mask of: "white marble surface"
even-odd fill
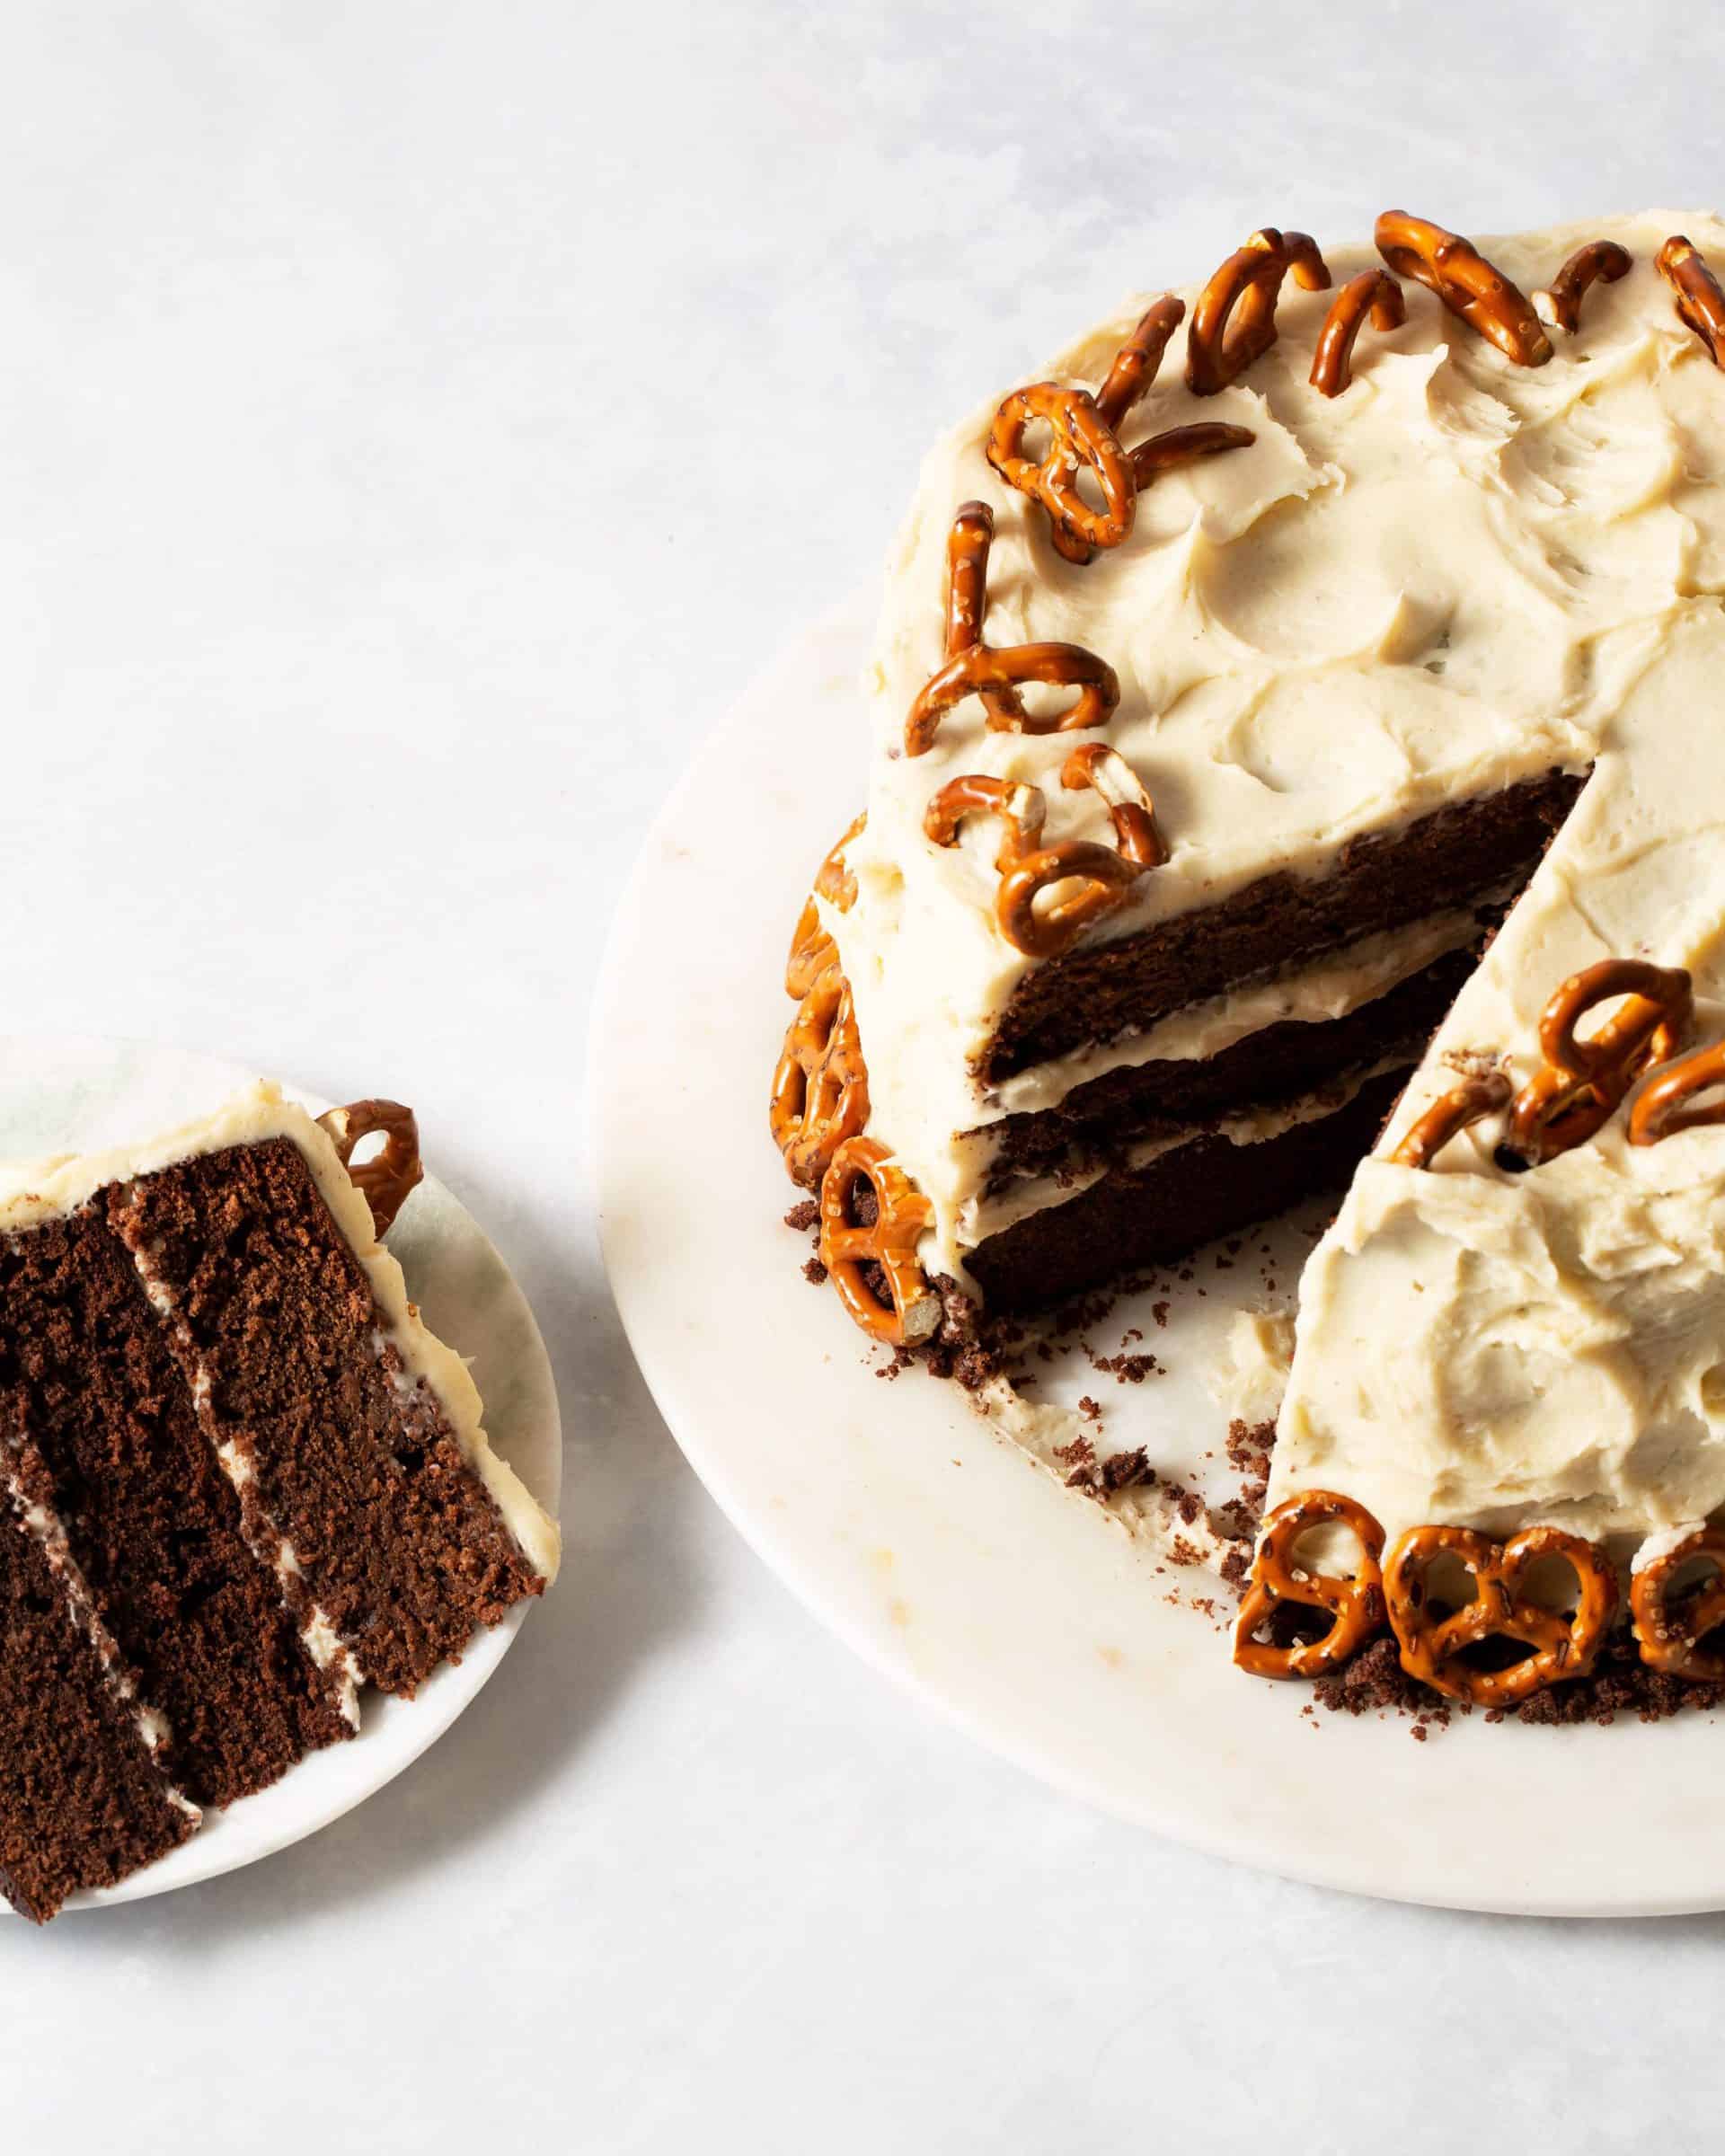
[[[241,1876],[52,1930],[0,1929],[0,2072],[6,2148],[456,2151],[508,2136],[593,2152],[1028,2152],[1228,2146],[1265,2132],[1316,2150],[1500,2141],[1697,2148],[1725,2086],[1713,2011],[1725,1918],[1589,1929],[1350,1904],[1150,1843],[1052,1797],[924,1717],[817,1630],[725,1527],[659,1426],[619,1339],[595,1260],[579,1119],[586,1003],[614,890],[686,749],[780,637],[871,571],[935,428],[1131,286],[1203,268],[1262,220],[1355,234],[1391,199],[1476,229],[1709,194],[1725,18],[1650,0],[1629,14],[1528,6],[1060,6],[688,4],[16,0],[0,20],[5,391],[0,396],[0,714],[9,900],[0,950],[5,1029],[130,1031],[221,1052],[334,1095],[372,1088],[413,1098],[442,1171],[518,1267],[553,1349],[569,1434],[567,1575],[470,1716],[403,1780],[319,1839]]]

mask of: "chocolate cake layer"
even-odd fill
[[[281,1584],[246,1546],[237,1498],[199,1428],[190,1396],[128,1250],[111,1231],[104,1208],[94,1205],[0,1243],[0,1426],[19,1430],[28,1445],[21,1469],[31,1498],[56,1512],[101,1617],[171,1727],[160,1759],[172,1781],[199,1804],[226,1805],[272,1782],[308,1751],[352,1734],[331,1677],[315,1667],[283,1602]]]
[[[290,1546],[308,1594],[369,1680],[388,1692],[411,1693],[440,1662],[457,1658],[474,1631],[544,1586],[466,1462],[435,1394],[413,1377],[380,1329],[367,1276],[326,1210],[303,1155],[288,1139],[276,1139],[190,1159],[108,1193],[110,1218],[140,1260],[208,1440],[236,1462],[254,1541],[260,1510]]]
[[[1479,961],[1477,948],[1462,948],[1446,953],[1384,994],[1337,1018],[1319,1021],[1284,1021],[1264,1028],[1211,1057],[1152,1061],[1110,1072],[1076,1086],[1051,1109],[1009,1117],[980,1135],[995,1138],[995,1151],[984,1195],[993,1197],[1021,1176],[1045,1176],[1118,1159],[1127,1147],[1143,1137],[1242,1107],[1272,1105],[1305,1094],[1340,1071],[1360,1068],[1406,1045],[1412,1063]]]
[[[195,1827],[196,1817],[175,1805],[137,1724],[135,1710],[111,1690],[97,1651],[69,1608],[65,1584],[9,1496],[0,1491],[0,1891],[25,1917],[44,1923],[74,1891],[108,1886],[179,1845]]]
[[[1167,1151],[1139,1169],[1113,1171],[1064,1203],[1039,1210],[979,1244],[968,1261],[993,1311],[1021,1312],[1039,1309],[1128,1270],[1176,1259],[1206,1241],[1270,1216],[1318,1189],[1342,1183],[1369,1147],[1417,1061],[1417,1050],[1405,1066],[1375,1076],[1332,1114],[1306,1120],[1260,1143],[1237,1144],[1224,1135],[1201,1136]]]
[[[1272,968],[1290,966],[1344,942],[1414,922],[1443,907],[1464,905],[1507,880],[1530,876],[1585,780],[1557,770],[1486,796],[1451,804],[1397,830],[1365,835],[1347,844],[1331,875],[1316,879],[1280,871],[1260,879],[1215,906],[1196,909],[1113,942],[1085,943],[1029,970],[1017,988],[989,1044],[982,1075],[990,1082],[1093,1041],[1107,1042],[1130,1027],[1141,1028]]]

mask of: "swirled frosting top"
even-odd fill
[[[997,826],[974,817],[950,850],[924,836],[926,802],[951,777],[978,772],[1043,788],[1049,838],[1110,839],[1105,807],[1093,792],[1063,792],[1057,773],[1075,741],[1101,738],[1120,752],[1148,790],[1172,854],[1088,933],[1103,942],[1219,900],[1278,868],[1322,876],[1349,840],[1557,768],[1596,774],[1535,890],[1544,936],[1517,926],[1456,1013],[1482,1047],[1522,1043],[1567,959],[1644,952],[1694,966],[1698,918],[1725,888],[1701,835],[1725,799],[1725,767],[1696,695],[1715,649],[1724,657],[1725,384],[1653,268],[1661,243],[1679,230],[1725,266],[1725,225],[1706,213],[1655,211],[1476,243],[1525,292],[1541,288],[1584,241],[1614,238],[1634,258],[1629,275],[1588,291],[1574,335],[1553,330],[1554,358],[1540,368],[1518,367],[1411,282],[1403,327],[1360,332],[1349,388],[1331,400],[1307,384],[1317,335],[1334,294],[1282,286],[1277,343],[1220,395],[1197,399],[1184,387],[1182,329],[1120,434],[1128,446],[1172,427],[1220,420],[1252,429],[1253,445],[1158,477],[1139,496],[1136,529],[1122,545],[1077,567],[1055,551],[1045,510],[1001,482],[983,454],[999,393],[934,447],[892,557],[868,688],[872,732],[866,830],[848,851],[859,890],[847,915],[829,912],[871,1068],[871,1127],[935,1201],[934,1259],[955,1270],[977,1236],[978,1147],[954,1136],[1010,1111],[975,1075],[975,1063],[1029,966],[995,923]],[[1086,647],[1116,668],[1122,694],[1115,716],[1095,735],[990,731],[974,697],[945,714],[927,754],[905,754],[905,715],[942,659],[944,548],[955,509],[975,497],[996,517],[983,636],[993,646],[1057,638]],[[1058,357],[1045,375],[1094,389],[1148,301],[1138,296]],[[1013,1111],[1057,1099],[1084,1072],[1069,1059],[1013,1081]],[[1371,249],[1324,247],[1336,286],[1379,259]],[[1530,977],[1491,1007],[1492,980],[1525,949]],[[1623,853],[1632,828],[1650,863],[1638,882]]]

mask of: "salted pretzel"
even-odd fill
[[[1434,1101],[1405,1133],[1389,1157],[1393,1162],[1419,1169],[1426,1168],[1446,1144],[1466,1127],[1508,1105],[1513,1089],[1508,1076],[1497,1072],[1468,1077]]]
[[[1384,1533],[1376,1520],[1353,1499],[1316,1489],[1298,1494],[1278,1506],[1267,1520],[1254,1559],[1252,1578],[1234,1628],[1234,1660],[1251,1674],[1269,1678],[1314,1678],[1344,1664],[1383,1623],[1384,1610],[1380,1565]],[[1360,1544],[1361,1561],[1352,1577],[1310,1571],[1296,1562],[1296,1545],[1308,1531],[1333,1522],[1347,1525]],[[1333,1621],[1329,1630],[1317,1640],[1277,1645],[1257,1639],[1253,1635],[1278,1607],[1294,1604],[1327,1613]]]
[[[1597,239],[1581,246],[1564,262],[1548,287],[1532,293],[1532,305],[1543,322],[1572,334],[1578,330],[1582,299],[1594,281],[1615,282],[1626,275],[1632,265],[1629,252],[1619,243]]]
[[[820,1185],[818,1256],[851,1318],[874,1339],[889,1346],[907,1346],[929,1337],[939,1323],[940,1305],[916,1256],[918,1240],[933,1224],[933,1206],[895,1163],[887,1147],[868,1137],[852,1136],[836,1148]],[[876,1209],[873,1222],[860,1224],[854,1217],[854,1191],[859,1179],[869,1186]],[[875,1282],[883,1286],[889,1300],[883,1301]]]
[[[1001,817],[1004,829],[995,865],[1002,874],[1039,844],[1046,817],[1046,799],[1039,787],[981,774],[969,774],[952,779],[932,798],[924,811],[924,830],[932,842],[945,848],[955,845],[962,818],[970,814],[992,814]]]
[[[1450,1697],[1499,1708],[1516,1703],[1553,1682],[1585,1675],[1592,1666],[1617,1604],[1616,1571],[1594,1545],[1552,1525],[1528,1527],[1502,1546],[1472,1529],[1446,1526],[1415,1527],[1398,1539],[1384,1568],[1384,1586],[1389,1618],[1405,1672]],[[1567,1618],[1526,1599],[1521,1591],[1526,1575],[1536,1561],[1560,1556],[1572,1567],[1578,1582],[1577,1609]],[[1459,1562],[1473,1580],[1474,1598],[1449,1614],[1436,1615],[1427,1585],[1430,1568],[1445,1555]],[[1531,1648],[1529,1656],[1499,1671],[1476,1667],[1463,1658],[1468,1649],[1493,1639],[1510,1639]]]
[[[1645,1146],[1685,1130],[1725,1123],[1725,1099],[1698,1108],[1687,1105],[1698,1096],[1725,1085],[1725,1042],[1719,1042],[1669,1063],[1651,1079],[1636,1100],[1631,1113],[1629,1133],[1631,1144]]]
[[[1392,272],[1423,283],[1448,307],[1517,365],[1537,367],[1552,357],[1551,343],[1526,295],[1460,235],[1400,209],[1381,214],[1375,227],[1376,243]]]
[[[1683,968],[1663,968],[1641,960],[1606,959],[1576,973],[1561,985],[1543,1012],[1538,1035],[1544,1065],[1516,1096],[1508,1124],[1508,1143],[1528,1164],[1537,1164],[1584,1143],[1606,1124],[1649,1064],[1668,1062],[1679,1052],[1694,1011],[1690,975]],[[1624,1006],[1597,1033],[1584,1042],[1574,1030],[1587,1011],[1621,996]]]
[[[1252,445],[1256,438],[1252,429],[1221,422],[1199,422],[1171,429],[1146,439],[1129,454],[1135,480],[1140,492],[1158,475],[1207,457]]]
[[[1151,798],[1124,757],[1105,744],[1089,743],[1074,747],[1061,769],[1061,784],[1067,791],[1092,788],[1107,805],[1119,851],[1125,860],[1143,870],[1163,864],[1170,853],[1156,825]]]
[[[1681,320],[1701,340],[1716,367],[1725,367],[1725,294],[1703,256],[1685,235],[1674,234],[1664,243],[1656,260],[1657,270],[1674,290],[1676,311]]]
[[[1309,380],[1324,396],[1338,397],[1350,384],[1353,349],[1360,331],[1368,316],[1376,331],[1387,334],[1405,322],[1405,304],[1401,287],[1386,270],[1375,268],[1359,272],[1340,287],[1328,311],[1318,339]]]
[[[1703,1649],[1702,1642],[1725,1622],[1725,1528],[1704,1525],[1631,1577],[1632,1622],[1641,1659],[1654,1668],[1689,1678],[1715,1683],[1725,1681],[1725,1652]],[[1675,1604],[1668,1600],[1668,1591],[1676,1575],[1694,1560],[1709,1560],[1713,1568],[1712,1579],[1694,1595],[1686,1595]]]
[[[986,450],[987,460],[1008,483],[1040,503],[1049,515],[1054,546],[1069,559],[1087,562],[1096,551],[1117,547],[1131,534],[1136,512],[1136,490],[1130,466],[1114,432],[1088,391],[1046,382],[1013,392],[997,409]],[[1024,455],[1022,446],[1027,429],[1035,421],[1046,422],[1050,431],[1049,446],[1039,464]],[[1085,469],[1092,473],[1103,497],[1103,508],[1093,508],[1079,490],[1078,476]]]
[[[416,1119],[411,1109],[397,1102],[381,1099],[368,1099],[329,1110],[317,1120],[334,1143],[336,1152],[352,1183],[366,1199],[371,1213],[375,1235],[381,1240],[389,1230],[406,1198],[424,1178]],[[363,1139],[381,1132],[385,1142],[377,1155],[355,1166],[351,1156]]]
[[[1113,667],[1077,645],[1048,641],[996,649],[981,641],[986,605],[987,565],[994,528],[993,510],[978,499],[960,506],[949,535],[946,663],[923,688],[907,715],[905,735],[907,754],[918,756],[933,746],[942,716],[973,693],[980,697],[990,729],[1039,734],[1086,729],[1104,723],[1119,702],[1119,686]],[[1068,709],[1052,717],[1031,718],[1017,694],[1017,685],[1031,682],[1076,687],[1080,694]]]
[[[1130,411],[1153,384],[1169,341],[1186,314],[1183,301],[1172,295],[1164,295],[1151,305],[1117,354],[1094,402],[1108,425],[1117,431]]]
[[[864,1129],[870,1112],[868,1076],[848,984],[835,953],[809,987],[785,1035],[781,1057],[774,1072],[769,1109],[770,1127],[792,1181],[805,1188],[816,1188],[839,1144]]]
[[[836,947],[823,925],[816,899],[822,899],[841,915],[848,912],[856,897],[856,879],[845,862],[846,848],[866,826],[866,811],[859,814],[823,859],[797,923],[786,962],[784,982],[787,994],[801,1001],[836,954]]]
[[[1255,233],[1218,268],[1197,300],[1188,337],[1186,379],[1190,392],[1199,396],[1216,394],[1229,385],[1277,340],[1276,309],[1284,278],[1291,269],[1296,283],[1305,291],[1327,288],[1331,275],[1314,242],[1305,234],[1267,227]]]

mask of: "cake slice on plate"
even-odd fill
[[[19,1707],[0,1737],[0,1884],[39,1919],[76,1886],[111,1882],[180,1839],[201,1806],[226,1806],[268,1785],[311,1750],[356,1733],[363,1684],[407,1694],[523,1597],[540,1593],[558,1567],[558,1532],[486,1439],[478,1393],[463,1361],[424,1328],[379,1237],[420,1173],[412,1117],[392,1103],[364,1102],[318,1122],[262,1085],[206,1120],[143,1146],[11,1171],[0,1203],[0,1467],[4,1473],[13,1599],[4,1665]],[[86,1798],[54,1804],[56,1862],[44,1857],[40,1764],[55,1697],[81,1692],[88,1754],[65,1772]],[[125,1807],[152,1829],[123,1843],[102,1838]],[[43,1579],[54,1586],[47,1627],[64,1668],[45,1655]],[[381,1134],[382,1154],[350,1165],[356,1146]]]

